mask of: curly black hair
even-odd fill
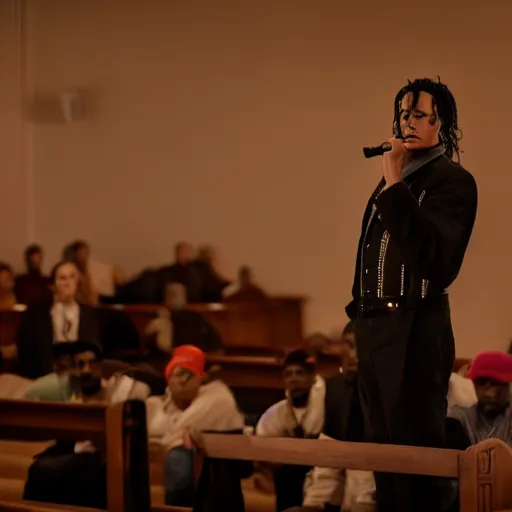
[[[421,91],[431,94],[433,98],[433,107],[441,124],[439,135],[441,143],[445,145],[446,149],[445,155],[452,160],[456,154],[457,161],[460,161],[460,153],[459,142],[462,138],[462,133],[458,126],[458,118],[456,101],[453,95],[446,85],[440,81],[440,76],[435,79],[423,78],[412,81],[408,81],[407,85],[401,88],[395,98],[394,105],[393,134],[401,136],[400,123],[400,109],[401,101],[406,94],[413,93],[413,106],[416,106]]]

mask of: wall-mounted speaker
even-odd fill
[[[62,93],[60,96],[60,102],[63,116],[66,123],[71,123],[83,121],[86,116],[86,108],[85,93],[77,89],[73,89]]]

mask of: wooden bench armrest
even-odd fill
[[[19,502],[8,502],[0,501],[0,511],[5,512],[105,512],[96,509],[66,505],[62,505],[46,503],[40,503],[27,501]],[[153,505],[151,508],[151,512],[192,512],[192,508],[175,507],[160,505]]]
[[[191,508],[176,507],[161,505],[152,505],[151,508],[151,512],[192,512]]]
[[[40,503],[28,501],[16,502],[12,502],[0,501],[0,511],[5,512],[100,512],[100,510],[96,509],[81,507],[69,506],[47,503]]]

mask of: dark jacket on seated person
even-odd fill
[[[54,305],[52,301],[45,301],[28,307],[23,314],[17,335],[17,345],[18,353],[17,374],[32,379],[36,379],[53,372],[53,354],[52,347],[55,341],[54,329],[52,317],[52,309]],[[99,342],[97,313],[92,307],[84,305],[78,305],[79,309],[77,339],[84,339]]]
[[[100,335],[100,341],[106,358],[125,360],[129,358],[124,352],[127,351],[138,351],[141,347],[141,341],[139,332],[132,319],[123,312],[115,309],[104,308],[96,310],[99,325]]]
[[[328,510],[340,510],[343,503],[353,506],[362,499],[371,506],[374,486],[373,474],[371,472],[353,471],[315,467],[308,476],[304,488],[303,506]],[[364,422],[359,397],[357,377],[349,378],[344,373],[326,379],[324,427],[320,439],[332,439],[341,441],[360,442],[364,441]]]
[[[167,267],[163,267],[158,271],[159,289],[159,295],[157,298],[156,302],[160,303],[163,301],[165,288],[167,284],[172,282],[181,284],[186,288],[188,303],[201,302],[201,293],[202,287],[201,276],[193,262],[187,264],[177,263]]]
[[[193,512],[218,512],[222,511],[237,512],[245,512],[245,508],[244,497],[241,486],[241,479],[249,478],[253,472],[253,463],[250,461],[244,461],[217,459],[205,458],[201,474],[196,489]],[[217,432],[215,433],[234,434],[238,434],[243,435],[241,431],[230,431],[228,432]]]
[[[40,271],[33,270],[21,275],[16,278],[15,289],[15,293],[17,300],[20,304],[30,305],[38,302],[42,300],[50,300],[52,295],[50,288],[51,281],[49,277],[43,275]]]
[[[187,344],[193,344],[205,352],[214,352],[222,349],[223,345],[218,331],[206,320],[202,314],[196,311],[183,309],[184,310],[176,310],[171,313],[173,328],[173,348]]]
[[[195,260],[193,264],[199,277],[201,285],[201,291],[200,302],[209,303],[213,303],[222,302],[223,298],[222,291],[231,283],[223,279],[217,275],[212,267],[208,262],[201,260]]]

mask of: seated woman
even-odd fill
[[[156,442],[163,446],[167,452],[164,469],[165,477],[165,505],[189,507],[193,505],[195,492],[193,465],[193,451],[185,445],[187,430],[212,431],[242,431],[244,424],[243,415],[239,412],[233,395],[227,386],[219,380],[205,379],[205,353],[198,348],[190,345],[183,345],[175,349],[172,357],[165,370],[165,376],[168,383],[167,394],[163,397],[152,397],[147,400],[148,435],[151,442]]]
[[[36,379],[53,372],[53,345],[57,343],[73,342],[79,339],[85,339],[93,341],[99,341],[99,329],[96,311],[91,307],[77,303],[77,290],[79,275],[78,269],[74,263],[64,261],[55,265],[52,271],[51,276],[53,299],[33,304],[24,311],[17,334],[17,348],[18,352],[17,373],[25,377]]]

